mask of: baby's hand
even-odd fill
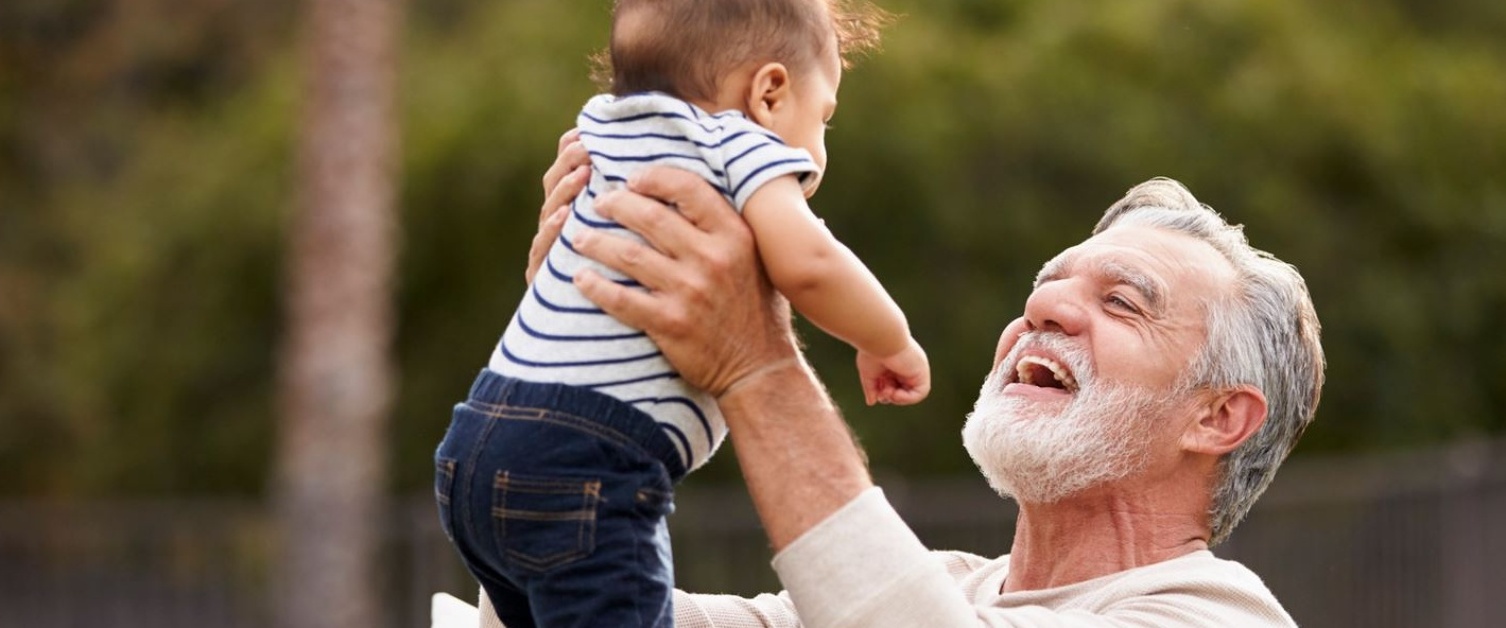
[[[928,361],[924,352],[912,337],[908,347],[893,355],[881,358],[859,350],[856,361],[866,401],[870,406],[876,403],[906,405],[918,403],[928,395],[931,385]]]

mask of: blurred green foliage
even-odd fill
[[[1329,382],[1317,421],[1297,451],[1388,448],[1506,429],[1506,5],[1481,0],[1171,1],[882,0],[903,18],[888,32],[884,50],[846,75],[829,143],[831,167],[814,207],[894,293],[933,360],[936,391],[916,408],[862,408],[849,348],[807,329],[811,354],[881,473],[970,473],[957,432],[988,367],[997,332],[1019,312],[1038,265],[1085,236],[1104,208],[1131,185],[1156,175],[1173,176],[1234,221],[1246,223],[1253,242],[1303,270],[1325,326]],[[0,10],[0,494],[79,495],[261,491],[271,455],[273,356],[280,330],[281,239],[292,200],[299,55],[296,5],[290,0],[9,0]],[[579,105],[593,93],[585,56],[606,43],[609,2],[435,0],[410,4],[402,68],[403,169],[398,402],[392,437],[395,490],[419,490],[430,481],[432,449],[522,293],[522,266],[541,200],[539,180]],[[698,481],[736,478],[732,456],[720,456]]]

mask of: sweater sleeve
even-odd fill
[[[926,549],[885,500],[879,488],[871,488],[796,540],[775,557],[774,565],[802,622],[811,628],[1016,627],[1146,627],[1222,625],[1274,627],[1295,625],[1257,577],[1235,564],[1213,558],[1170,561],[1078,585],[1028,593],[999,595],[997,590],[965,592],[956,577]]]
[[[977,625],[977,615],[943,565],[930,557],[930,553],[887,502],[880,488],[874,486],[790,544],[774,558],[774,565],[805,625],[814,628],[857,626],[956,626]]]
[[[673,602],[676,628],[799,628],[801,623],[787,594],[762,594],[752,598],[747,598],[731,595],[692,594],[676,589]]]

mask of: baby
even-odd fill
[[[593,164],[588,188],[574,200],[570,217],[465,402],[456,406],[450,427],[436,454],[436,492],[443,528],[507,625],[671,626],[673,580],[666,517],[672,510],[673,484],[708,460],[728,431],[713,397],[684,383],[648,337],[603,313],[575,289],[570,278],[586,267],[628,286],[632,281],[575,253],[568,244],[577,230],[591,228],[637,237],[593,210],[593,198],[624,184],[633,171],[651,165],[670,165],[701,174],[743,214],[772,283],[806,319],[856,348],[858,369],[867,402],[915,404],[930,391],[928,360],[909,332],[904,315],[867,268],[827,231],[805,202],[818,186],[827,161],[823,134],[833,113],[845,56],[874,47],[884,12],[844,0],[617,0],[610,49],[613,94],[591,98],[577,118],[579,136]]]

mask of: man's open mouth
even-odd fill
[[[1014,375],[1010,378],[1009,383],[1020,383],[1037,387],[1061,389],[1069,393],[1075,393],[1078,388],[1077,382],[1069,370],[1059,363],[1051,359],[1034,355],[1024,355],[1016,363]]]

